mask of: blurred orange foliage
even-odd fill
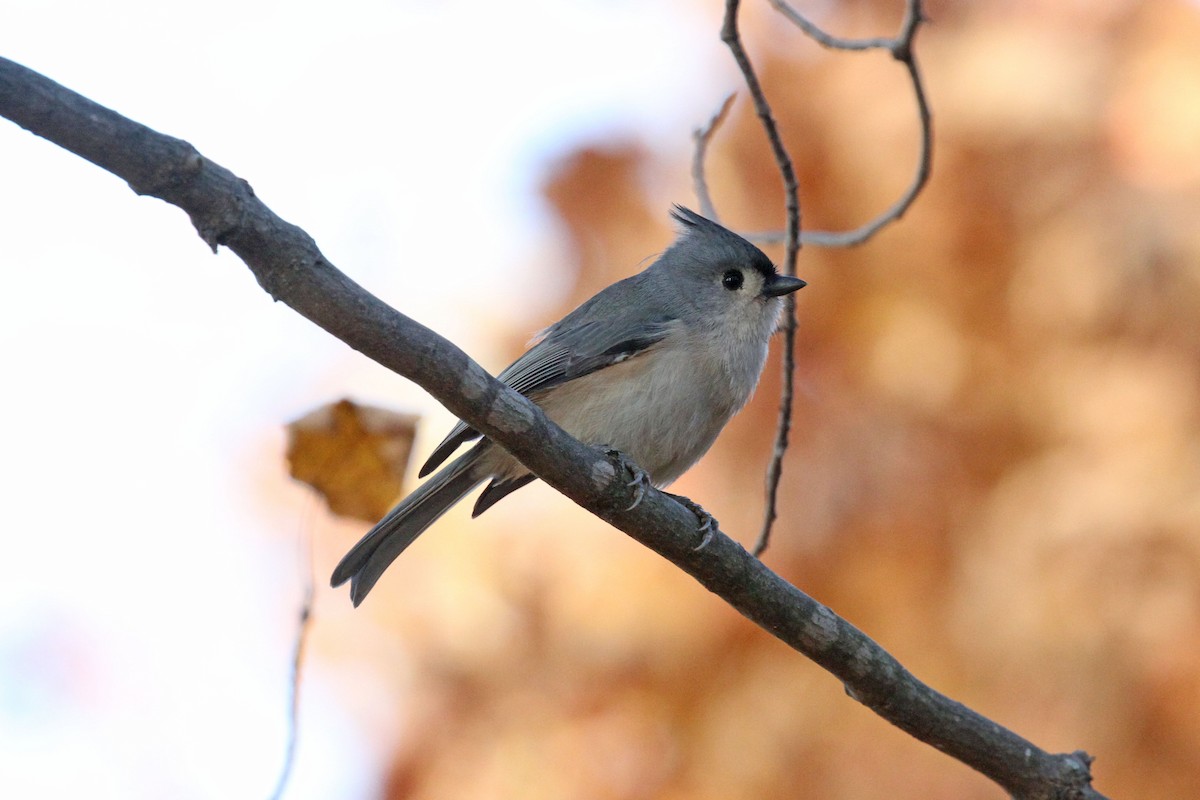
[[[924,680],[1054,752],[1083,748],[1095,755],[1096,787],[1112,797],[1200,797],[1200,218],[1200,9],[1188,2],[984,0],[973,3],[931,2],[917,45],[936,118],[932,182],[907,217],[862,248],[801,253],[796,420],[769,564],[873,636]],[[390,643],[352,644],[344,633],[322,632],[328,660],[372,659],[376,682],[347,681],[347,695],[368,720],[402,720],[385,794],[388,798],[932,799],[1001,798],[988,781],[899,732],[845,696],[837,682],[736,615],[668,565],[542,489],[529,488],[456,535],[465,515],[400,560],[365,609]],[[806,228],[849,228],[885,208],[907,182],[916,148],[913,100],[902,73],[886,56],[824,53],[764,7],[746,6],[743,30],[799,170]],[[567,308],[625,274],[669,240],[666,205],[690,197],[684,142],[674,162],[654,161],[634,143],[576,153],[547,182],[545,195],[564,223],[580,278]],[[749,545],[757,532],[779,385],[777,352],[752,403],[729,427],[708,458],[678,485]],[[751,108],[743,97],[712,147],[709,182],[724,222],[746,231],[781,227],[781,183]],[[902,10],[899,0],[842,3],[825,27],[848,36],[894,31]]]

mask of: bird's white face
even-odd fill
[[[681,225],[679,236],[675,242],[651,268],[669,277],[658,286],[678,287],[681,318],[694,329],[707,331],[712,337],[730,339],[729,348],[749,348],[754,344],[765,353],[767,340],[774,331],[783,307],[781,297],[805,285],[803,281],[779,274],[769,258],[749,241],[718,224],[682,207],[676,207],[672,215]]]
[[[708,306],[715,326],[732,339],[764,342],[774,331],[783,307],[781,299],[763,292],[770,277],[754,265],[728,265],[713,271],[706,282],[705,293],[710,299]]]

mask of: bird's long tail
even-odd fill
[[[359,605],[388,566],[424,531],[456,503],[489,476],[481,472],[477,464],[484,442],[468,451],[424,483],[395,507],[351,549],[336,567],[331,578],[331,585],[337,587],[349,580],[351,584],[351,598],[355,607]]]

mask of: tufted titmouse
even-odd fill
[[[528,351],[499,375],[499,379],[536,402],[552,421],[583,442],[610,447],[627,455],[660,487],[673,482],[705,453],[733,414],[744,405],[758,381],[782,307],[781,297],[806,285],[803,280],[779,274],[764,253],[742,237],[686,208],[676,206],[671,215],[680,225],[677,240],[646,270],[608,286],[548,329]],[[473,517],[536,478],[514,458],[485,437],[394,507],[339,563],[330,580],[335,587],[349,580],[353,604],[357,607],[394,559],[439,517],[481,483],[491,480],[474,505]],[[461,445],[481,435],[460,420],[419,471],[422,477],[444,462]]]

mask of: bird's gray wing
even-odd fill
[[[542,339],[499,375],[498,379],[522,394],[527,395],[546,390],[641,354],[665,338],[676,319],[666,314],[654,314],[635,324],[630,323],[628,313],[603,316],[578,324],[576,317],[588,308],[587,303],[551,328]],[[478,438],[480,434],[461,420],[433,452],[420,471],[421,478],[438,467],[463,443]]]

